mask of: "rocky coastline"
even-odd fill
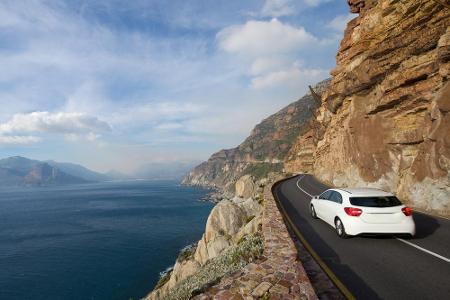
[[[177,260],[171,275],[145,299],[212,299],[253,298],[273,296],[296,300],[299,295],[310,300],[317,297],[301,264],[296,250],[270,193],[271,184],[290,173],[312,173],[321,180],[336,186],[365,186],[381,188],[395,193],[406,203],[416,209],[437,215],[450,216],[450,56],[450,10],[444,8],[434,1],[357,0],[348,1],[351,11],[358,14],[348,24],[338,52],[336,68],[331,72],[332,78],[324,81],[311,88],[311,92],[258,124],[247,139],[236,148],[219,151],[189,173],[183,180],[184,184],[208,186],[214,189],[210,197],[217,203],[208,218],[204,234],[194,250],[182,260]],[[239,252],[242,244],[255,250],[249,258],[237,258],[238,270],[218,268],[219,272],[199,282],[182,296],[174,296],[185,283]],[[287,251],[281,259],[274,250]],[[281,276],[282,272],[291,274],[288,279]],[[272,236],[273,231],[284,239]],[[286,262],[296,267],[287,267]]]

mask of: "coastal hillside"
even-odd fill
[[[80,166],[71,164],[61,164],[53,162],[44,162],[36,160],[33,160],[18,156],[1,159],[0,162],[0,186],[31,186],[50,185],[73,184],[77,184],[90,182],[94,181],[81,177],[77,176],[65,171],[73,168],[76,170],[82,170],[87,174],[91,175],[96,173]],[[60,164],[62,168],[57,167]]]
[[[185,178],[184,183],[224,187],[229,186],[241,176],[249,173],[259,178],[271,171],[309,172],[326,182],[338,186],[368,186],[379,187],[396,193],[406,202],[418,209],[450,216],[450,195],[450,82],[450,9],[444,9],[433,0],[407,1],[381,0],[377,1],[349,1],[352,12],[360,14],[348,24],[336,58],[336,67],[331,73],[331,82],[325,81],[314,88],[321,99],[317,105],[313,96],[308,95],[268,118],[255,127],[250,136],[237,148],[219,151],[208,160],[197,167]]]
[[[187,184],[209,186],[232,189],[237,179],[246,174],[251,174],[258,179],[263,178],[270,172],[280,172],[283,168],[283,161],[298,137],[309,129],[308,125],[320,103],[316,100],[318,95],[320,97],[329,85],[330,80],[327,79],[319,83],[312,88],[316,96],[310,93],[307,94],[295,102],[287,106],[278,112],[266,118],[253,129],[250,135],[245,141],[235,148],[220,151],[214,154],[205,162],[196,167],[184,178],[183,183]]]
[[[261,267],[259,262],[277,255],[286,245],[277,244],[276,251],[269,250],[276,239],[271,226],[277,222],[272,213],[278,212],[277,206],[271,201],[273,184],[290,173],[305,172],[312,173],[324,182],[337,186],[365,186],[378,187],[398,194],[402,200],[417,209],[449,216],[450,192],[450,10],[444,8],[439,1],[349,0],[350,11],[360,14],[349,22],[336,57],[336,68],[331,72],[332,78],[320,83],[307,95],[259,123],[247,139],[236,148],[219,151],[189,173],[184,180],[185,184],[212,186],[227,191],[209,216],[202,239],[187,252],[180,253],[173,270],[161,278],[160,282],[146,299],[208,299],[212,297],[231,299],[236,295],[268,299],[271,295],[281,299],[283,295],[298,296],[301,292],[277,285],[280,278],[269,284],[270,279],[261,275],[264,268],[272,268],[266,261]],[[258,237],[264,241],[264,249],[252,252],[251,259],[245,260],[243,254],[236,254],[237,247]],[[226,268],[230,256],[235,256],[237,261],[247,267]],[[279,259],[272,269],[286,271]],[[287,230],[286,235],[283,241],[289,240]],[[283,225],[281,214],[278,223]]]

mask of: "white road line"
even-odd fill
[[[398,240],[402,242],[420,250],[434,256],[447,262],[450,263],[450,259],[438,254],[426,249],[412,243],[400,238],[395,238]]]
[[[301,188],[299,184],[301,180],[302,180],[305,175],[304,173],[297,181],[296,184],[299,189],[306,194],[312,198],[314,196],[312,195],[304,190],[304,189]]]
[[[449,263],[450,263],[450,259],[438,254],[426,249],[412,243],[400,238],[395,238],[398,240],[417,249],[434,256]],[[296,184],[299,190],[300,190],[306,194],[311,197],[313,197],[313,196],[302,188],[300,186],[300,181],[304,178],[305,174],[304,174],[297,180]]]

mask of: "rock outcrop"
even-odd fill
[[[223,198],[212,210],[208,217],[204,233],[192,252],[187,255],[180,255],[175,264],[165,283],[161,285],[151,293],[146,299],[152,300],[163,299],[167,293],[179,283],[188,277],[196,273],[199,269],[210,261],[220,256],[233,246],[238,245],[244,238],[261,231],[263,207],[258,201],[262,196],[265,181],[254,181],[253,176],[244,176],[237,181],[236,188],[236,195],[230,199]]]
[[[235,186],[236,192],[236,196],[239,197],[246,199],[251,197],[255,191],[256,189],[254,181],[252,175],[248,174],[242,177],[236,182]]]
[[[360,11],[360,15],[348,23],[337,57],[337,66],[332,72],[332,80],[329,88],[322,97],[323,101],[316,119],[312,122],[310,131],[299,136],[285,163],[289,171],[310,171],[323,180],[338,186],[374,186],[395,192],[405,201],[417,208],[445,215],[450,215],[450,116],[449,112],[450,100],[450,10],[443,7],[438,2],[426,0],[408,1],[381,0],[377,1],[350,1],[352,11]]]

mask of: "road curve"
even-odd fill
[[[316,195],[329,188],[310,175],[300,175],[277,184],[273,190],[274,195],[286,212],[294,225],[326,265],[357,299],[450,299],[450,231],[450,220],[431,216],[419,213],[414,213],[417,232],[415,238],[406,241],[392,237],[380,237],[360,236],[347,239],[339,238],[332,227],[321,220],[311,219],[309,212],[309,203],[312,195]]]

